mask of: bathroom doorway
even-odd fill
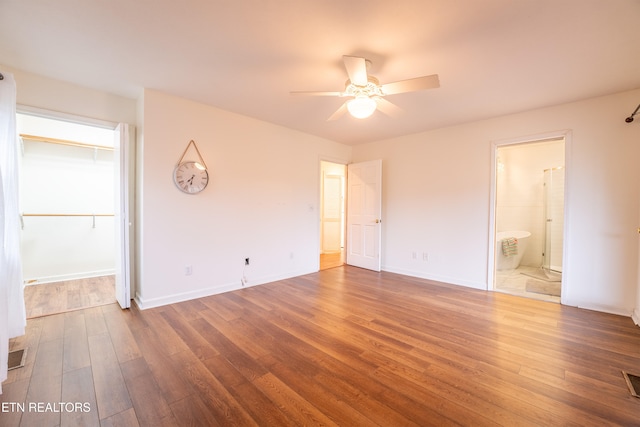
[[[493,290],[553,302],[561,302],[562,267],[564,248],[565,148],[565,136],[497,145],[495,149],[495,184]]]

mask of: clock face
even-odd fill
[[[191,161],[181,163],[177,166],[174,172],[174,181],[177,187],[182,191],[188,194],[196,194],[202,191],[207,186],[209,177],[208,178],[208,173],[204,166],[199,163]]]

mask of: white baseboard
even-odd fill
[[[237,290],[251,287],[286,279],[312,273],[316,271],[300,271],[278,276],[269,276],[257,279],[252,278],[243,286],[239,279],[237,282],[217,286],[198,289],[192,291],[164,296],[155,298],[145,298],[137,291],[134,299],[138,307],[142,310],[148,309],[195,299]]]
[[[428,274],[422,272],[393,267],[384,265],[386,266],[382,266],[382,270],[393,273],[401,274],[403,275],[420,278],[428,280],[472,288],[482,290],[488,290],[485,283],[461,280],[451,277]]]
[[[24,278],[25,285],[33,285],[65,281],[81,279],[111,275],[116,274],[115,269],[109,269],[107,270],[93,271],[72,273],[61,275],[51,276],[47,276],[35,278]]]
[[[635,312],[623,309],[618,307],[614,307],[606,305],[596,304],[590,303],[578,302],[576,306],[579,308],[584,309],[607,313],[627,317],[633,317]]]

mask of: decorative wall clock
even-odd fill
[[[178,189],[187,194],[197,194],[205,189],[209,181],[209,177],[206,165],[194,141],[192,139],[187,146],[174,170],[174,181]],[[192,144],[199,157],[200,161],[183,161],[187,151]]]

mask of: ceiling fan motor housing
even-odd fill
[[[354,97],[364,95],[371,97],[372,96],[385,96],[379,84],[378,79],[372,76],[368,76],[368,83],[364,86],[359,86],[352,83],[349,78],[345,83],[345,91],[343,92],[343,96],[352,96]]]

